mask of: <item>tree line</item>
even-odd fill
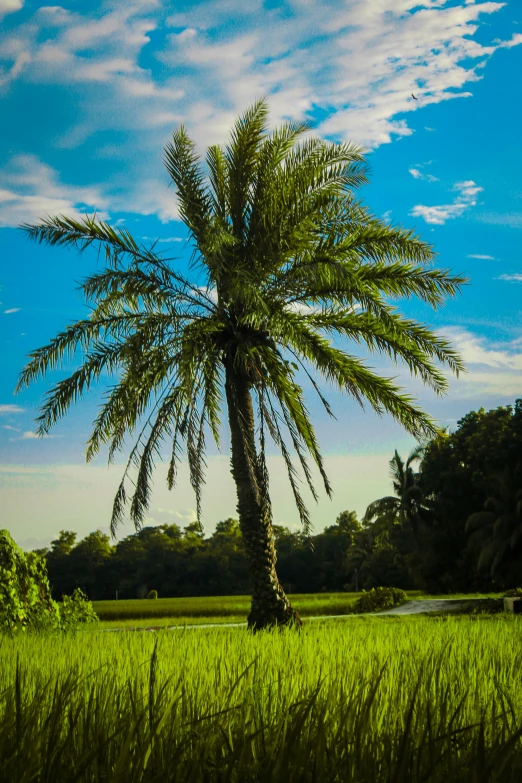
[[[361,520],[354,511],[342,511],[333,524],[313,536],[274,524],[278,574],[286,592],[350,591],[385,586],[425,590],[436,593],[501,589],[519,586],[522,556],[522,400],[517,400],[514,405],[470,412],[459,421],[455,431],[436,436],[404,458],[396,452],[389,462],[393,493],[370,504]],[[211,536],[205,536],[195,521],[182,529],[175,524],[146,527],[112,545],[109,536],[98,530],[77,541],[76,533],[64,530],[43,553],[47,561],[49,576],[55,598],[80,588],[92,599],[145,597],[150,590],[157,590],[161,597],[247,594],[251,588],[239,522],[233,517],[219,522]]]

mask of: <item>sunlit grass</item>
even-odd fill
[[[301,633],[286,630],[255,635],[241,628],[181,629],[175,632],[117,634],[92,632],[69,636],[26,636],[0,638],[0,780],[28,783],[32,781],[195,781],[243,783],[359,781],[363,783],[477,782],[514,783],[522,778],[522,751],[519,736],[522,719],[522,623],[516,616],[499,615],[488,618],[415,619],[358,617],[305,624]]]

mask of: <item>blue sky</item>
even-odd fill
[[[75,285],[97,267],[96,255],[78,256],[30,244],[16,227],[49,214],[97,213],[144,240],[159,238],[161,247],[183,268],[188,254],[173,192],[161,163],[162,149],[174,127],[183,121],[200,146],[225,140],[232,121],[253,99],[267,95],[273,124],[289,118],[308,118],[325,139],[356,141],[367,150],[371,182],[361,194],[374,213],[417,230],[438,251],[439,264],[471,277],[463,295],[435,313],[414,302],[404,303],[403,310],[451,336],[466,362],[468,373],[452,383],[447,397],[437,399],[404,372],[373,356],[370,364],[400,379],[439,421],[450,427],[470,409],[511,403],[522,394],[522,171],[520,145],[522,118],[522,3],[451,0],[294,0],[290,2],[223,0],[200,2],[69,2],[55,7],[22,0],[0,0],[0,339],[3,353],[0,389],[0,524],[27,546],[46,543],[63,527],[84,534],[96,528],[106,529],[122,466],[106,467],[103,458],[86,467],[82,455],[100,396],[91,393],[46,439],[34,438],[34,419],[45,391],[75,365],[55,372],[15,398],[13,390],[27,354],[87,312]],[[347,507],[363,512],[367,503],[388,491],[387,462],[395,447],[406,453],[414,441],[390,420],[364,412],[337,393],[329,393],[339,421],[325,420],[314,401],[311,406],[335,490],[333,502],[322,499],[311,515],[318,530]],[[210,452],[203,521],[208,530],[236,509],[226,450],[221,456]],[[182,525],[194,518],[194,500],[183,473],[178,491],[167,493],[163,466],[158,467],[149,523],[176,521]],[[293,526],[298,519],[276,455],[272,459],[275,521]]]

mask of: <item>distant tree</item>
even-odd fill
[[[69,555],[75,544],[77,536],[77,532],[61,530],[57,539],[51,540],[51,553],[57,557]]]
[[[98,530],[89,534],[70,551],[68,560],[70,569],[75,576],[76,586],[81,588],[84,593],[92,600],[100,599],[107,591],[108,569],[113,551],[109,536]]]
[[[367,525],[380,517],[389,524],[409,525],[413,530],[417,529],[422,509],[424,494],[419,480],[420,476],[412,467],[413,463],[421,461],[425,447],[420,445],[412,450],[405,463],[396,450],[389,463],[392,482],[395,495],[381,498],[372,502],[367,508],[362,522]]]
[[[47,568],[50,582],[52,586],[53,597],[58,600],[64,594],[71,594],[77,586],[77,579],[69,556],[75,545],[77,537],[76,533],[72,531],[61,530],[57,538],[51,541],[51,546],[45,555],[47,564]]]
[[[203,544],[204,540],[204,533],[201,528],[198,522],[192,522],[184,527],[183,534],[183,538],[185,543],[190,545],[199,547]]]
[[[458,423],[454,432],[439,435],[428,443],[421,465],[422,485],[430,512],[423,523],[417,567],[418,586],[434,592],[488,589],[492,582],[485,581],[487,570],[477,568],[477,556],[476,540],[470,541],[471,529],[466,530],[467,520],[474,514],[480,512],[491,493],[493,477],[507,469],[514,470],[522,452],[522,400],[517,400],[513,406],[500,407],[487,411],[483,408],[466,414]]]

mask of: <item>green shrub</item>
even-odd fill
[[[46,563],[43,557],[33,552],[26,553],[17,546],[7,530],[0,530],[0,629],[12,632],[29,628],[37,630],[57,627],[59,623],[59,606],[52,598],[47,573]]]
[[[150,590],[147,595],[147,599],[158,599],[158,594],[157,590],[153,589],[154,590]]]
[[[355,603],[353,609],[354,613],[361,613],[374,612],[391,609],[407,601],[408,599],[406,594],[402,589],[393,587],[378,587],[363,593],[359,599]]]
[[[507,590],[504,594],[505,597],[522,597],[522,589],[521,587],[518,587]]]
[[[62,602],[60,608],[60,629],[64,631],[74,631],[78,630],[81,624],[98,623],[99,619],[90,602],[80,588],[76,588],[71,597],[66,595],[62,596]]]
[[[45,558],[34,552],[25,552],[15,543],[7,530],[0,530],[0,631],[10,632],[30,630],[40,631],[45,630],[75,630],[80,623],[98,622],[98,619],[91,604],[81,590],[77,589],[72,596],[63,596],[61,605],[52,599]]]

